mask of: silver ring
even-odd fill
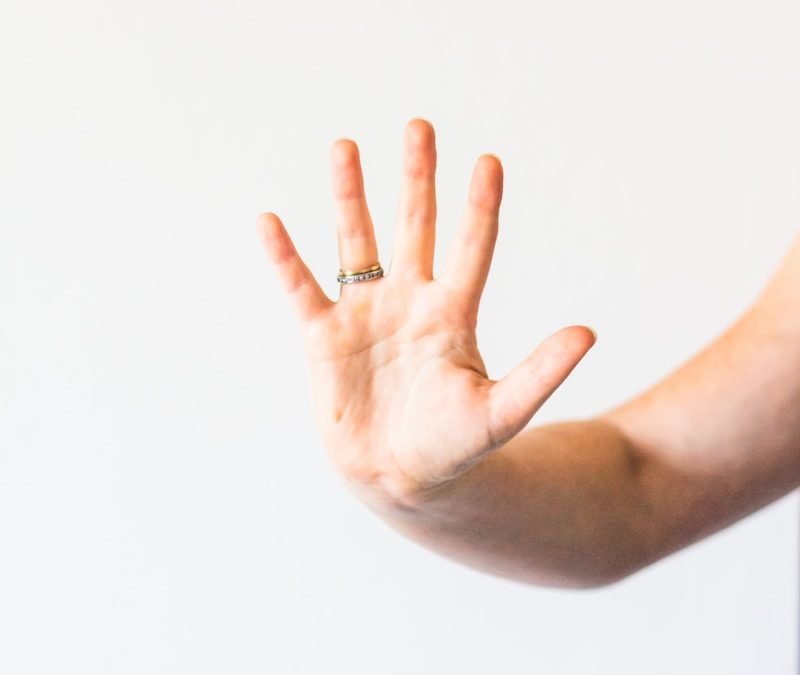
[[[347,284],[370,280],[382,277],[385,274],[383,269],[379,264],[376,266],[372,266],[365,271],[355,272],[347,272],[343,270],[340,270],[337,276],[337,282]]]

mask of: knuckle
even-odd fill
[[[336,197],[341,201],[357,200],[361,198],[363,194],[363,190],[360,176],[354,171],[347,171],[337,178],[335,190]]]
[[[404,220],[406,224],[413,226],[427,226],[435,217],[435,211],[429,206],[425,204],[413,204],[406,208],[404,215]]]
[[[310,276],[306,274],[296,271],[294,271],[286,276],[285,283],[286,290],[291,294],[297,293],[301,289],[310,282]]]

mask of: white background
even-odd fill
[[[569,323],[588,323],[600,333],[597,344],[533,423],[594,414],[635,394],[680,364],[740,315],[772,273],[800,223],[800,6],[796,1],[564,0],[557,2],[277,2],[269,0],[107,2],[3,1],[0,13],[0,674],[258,673],[793,674],[797,658],[797,500],[794,495],[612,587],[591,592],[543,589],[481,574],[429,552],[396,534],[351,496],[327,461],[311,419],[304,361],[294,317],[255,234],[255,216],[266,209],[278,212],[327,293],[336,298],[336,245],[327,155],[332,141],[344,135],[359,143],[383,262],[389,262],[400,175],[401,133],[407,119],[422,115],[436,126],[439,152],[437,270],[454,232],[474,161],[482,151],[499,154],[506,174],[499,240],[479,320],[479,340],[491,376],[502,376],[546,335]]]

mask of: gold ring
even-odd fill
[[[345,270],[341,268],[339,270],[339,275],[345,276],[349,276],[366,273],[377,270],[382,266],[379,262],[360,270]]]
[[[338,283],[353,283],[370,280],[382,277],[384,274],[384,270],[379,262],[360,270],[344,270],[340,268],[337,278]]]

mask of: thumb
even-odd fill
[[[541,342],[534,351],[504,377],[493,384],[488,394],[490,434],[496,445],[504,443],[522,430],[535,413],[561,384],[596,341],[596,333],[586,326],[572,325],[561,329]]]

